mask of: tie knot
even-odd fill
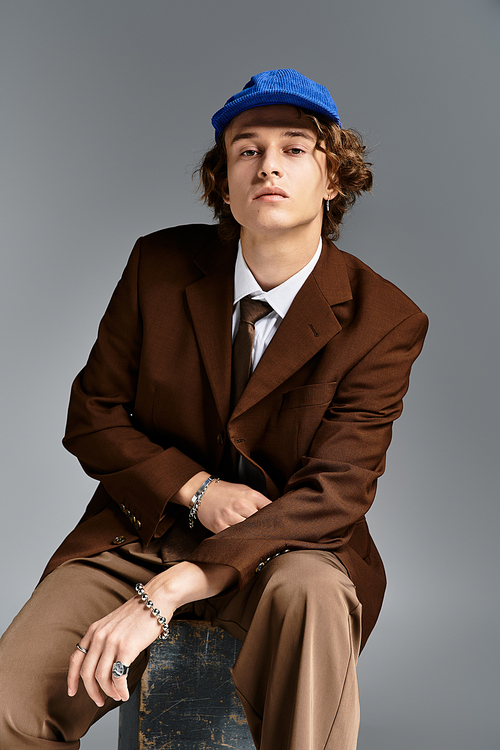
[[[253,299],[252,297],[246,295],[240,302],[240,322],[244,322],[253,325],[260,319],[272,311],[273,309],[266,301]]]

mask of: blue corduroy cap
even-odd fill
[[[309,79],[293,69],[278,69],[264,72],[254,76],[245,86],[242,91],[230,97],[224,106],[216,112],[212,118],[212,123],[215,129],[215,139],[217,140],[225,127],[235,116],[248,109],[256,107],[277,104],[287,104],[297,106],[318,113],[335,122],[341,127],[336,105],[327,89],[323,86]]]

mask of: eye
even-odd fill
[[[292,147],[288,149],[288,153],[290,153],[294,155],[298,155],[306,152],[302,149],[298,147]]]
[[[245,151],[241,152],[241,156],[253,156],[258,153],[257,150],[253,149],[246,149]]]

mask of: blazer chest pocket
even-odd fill
[[[292,463],[288,468],[288,475],[299,468],[302,457],[308,454],[310,446],[335,393],[337,385],[336,380],[325,383],[310,384],[293,389],[283,395],[281,407],[278,415],[279,437],[276,443]]]
[[[310,384],[296,388],[283,394],[280,413],[291,409],[324,405],[326,407],[331,401],[336,390],[337,384],[336,380],[325,383]]]

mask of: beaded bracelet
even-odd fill
[[[152,615],[156,617],[162,629],[162,633],[157,637],[162,640],[166,640],[169,635],[169,627],[166,618],[162,616],[159,609],[155,608],[153,602],[150,600],[148,595],[145,591],[142,583],[136,583],[135,589],[145,604],[151,611]]]
[[[194,522],[197,518],[198,511],[203,497],[209,485],[215,481],[216,483],[220,481],[218,477],[212,475],[207,479],[203,483],[194,495],[190,501],[189,506],[190,507],[188,519],[190,529],[194,528]]]

